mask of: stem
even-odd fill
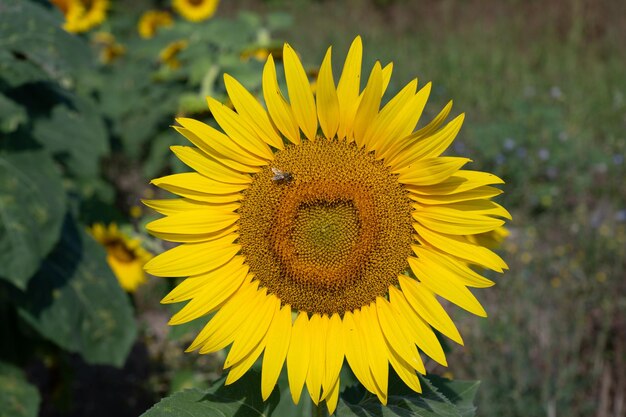
[[[325,406],[320,401],[320,404],[316,405],[312,402],[312,416],[315,417],[328,417],[327,410]]]

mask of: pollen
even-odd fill
[[[306,141],[297,146],[290,146],[276,154],[272,165],[255,174],[253,182],[244,194],[240,210],[239,243],[252,273],[269,292],[276,294],[283,304],[290,304],[293,309],[322,314],[345,313],[369,304],[379,296],[386,296],[389,286],[397,284],[397,275],[407,268],[412,236],[411,204],[406,191],[384,164],[352,143],[344,141],[328,141],[321,138],[314,142]],[[288,180],[276,180],[274,170],[288,174]]]

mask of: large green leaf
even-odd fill
[[[72,84],[75,69],[89,64],[91,53],[85,42],[78,37],[73,36],[61,29],[61,13],[53,8],[48,8],[26,0],[0,0],[0,50],[9,51],[20,59],[32,62],[50,77],[65,85]]]
[[[2,94],[0,94],[0,133],[9,133],[15,131],[20,125],[25,123],[26,119],[26,112],[24,108]]]
[[[74,175],[84,177],[95,177],[99,172],[99,159],[109,151],[106,129],[95,105],[91,101],[76,95],[71,102],[71,106],[66,104],[70,99],[54,106],[49,115],[37,118],[34,122],[33,136],[47,149],[55,155],[61,156],[64,161]]]
[[[40,396],[37,388],[30,384],[26,379],[23,372],[18,368],[12,365],[0,361],[0,417],[36,417],[38,413],[40,401]]]
[[[4,278],[20,289],[25,289],[28,281],[37,270],[42,259],[51,251],[58,239],[65,212],[66,201],[65,194],[59,173],[52,159],[43,151],[29,151],[31,152],[0,153],[0,278]]]
[[[23,318],[43,336],[65,349],[80,353],[87,363],[121,366],[124,362],[135,339],[137,330],[129,300],[106,263],[104,249],[74,223],[68,215],[65,222],[61,239],[58,244],[29,283],[26,293],[17,298],[19,312]]]
[[[163,399],[141,416],[144,417],[164,417],[183,416],[190,417],[221,416],[254,417],[271,415],[279,400],[280,394],[275,390],[266,403],[262,401],[260,391],[260,374],[254,371],[250,371],[235,383],[229,386],[223,386],[223,378],[210,389],[206,391],[191,389],[176,393]]]

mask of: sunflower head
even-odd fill
[[[266,108],[236,80],[226,74],[225,85],[234,110],[209,97],[208,106],[221,130],[193,119],[179,118],[176,129],[195,146],[173,146],[172,151],[194,171],[155,179],[152,183],[182,198],[146,201],[147,205],[166,216],[147,225],[154,236],[182,244],[150,260],[145,269],[156,276],[189,277],[163,299],[163,303],[188,302],[169,322],[176,325],[216,312],[188,349],[209,354],[232,344],[224,365],[229,371],[226,383],[235,382],[263,353],[261,389],[265,400],[270,394],[285,363],[293,401],[298,402],[304,384],[315,405],[324,400],[331,414],[336,407],[340,383],[339,373],[345,361],[365,388],[386,404],[389,363],[409,388],[421,392],[417,373],[426,373],[420,352],[445,366],[447,361],[435,331],[461,344],[463,339],[437,297],[441,297],[481,317],[487,314],[469,289],[494,285],[475,271],[474,265],[501,272],[507,267],[500,257],[472,237],[500,228],[510,213],[490,199],[502,191],[492,186],[503,181],[488,173],[462,169],[469,159],[442,155],[462,127],[463,114],[448,121],[451,102],[430,122],[415,130],[431,90],[430,82],[419,88],[415,78],[383,105],[393,66],[375,63],[361,89],[362,43],[357,37],[348,52],[338,83],[334,81],[329,48],[318,72],[315,95],[299,58],[288,44],[282,49],[288,101],[278,85],[274,58],[269,55],[263,73],[263,96]]]
[[[171,27],[173,24],[173,19],[171,14],[167,11],[153,10],[149,10],[142,14],[137,25],[138,32],[141,37],[145,39],[152,38],[156,33],[160,27]]]
[[[123,289],[129,292],[135,292],[138,287],[146,282],[146,277],[143,267],[153,256],[141,246],[140,240],[136,239],[132,239],[120,230],[116,224],[112,223],[107,226],[100,223],[95,223],[89,230],[90,234],[105,248],[107,257],[107,262],[117,278],[120,285]]]
[[[185,19],[194,22],[198,22],[206,20],[212,17],[215,13],[219,4],[219,0],[173,0],[172,5],[175,11]]]
[[[159,54],[159,58],[161,62],[171,69],[176,69],[180,68],[181,64],[180,60],[178,58],[178,54],[183,50],[187,48],[188,44],[188,40],[179,40],[169,43]]]
[[[126,48],[117,42],[114,36],[108,32],[96,32],[92,38],[92,42],[99,47],[100,51],[99,56],[100,61],[104,64],[110,64],[126,53]]]
[[[51,0],[53,4],[59,8],[65,17],[64,29],[72,33],[80,33],[85,32],[99,25],[106,19],[106,15],[109,4],[109,0]]]

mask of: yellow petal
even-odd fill
[[[234,184],[248,184],[252,182],[252,178],[250,176],[227,167],[198,149],[194,147],[180,146],[171,146],[170,148],[182,162],[202,175],[216,181]]]
[[[470,190],[486,185],[493,184],[500,184],[505,182],[495,175],[484,172],[467,170],[460,170],[452,176],[438,184],[427,186],[410,188],[412,192],[422,195],[446,195],[464,192]]]
[[[311,334],[310,363],[309,369],[307,373],[306,380],[307,389],[314,404],[318,405],[320,399],[322,383],[325,368],[324,361],[326,354],[326,342],[328,323],[328,316],[321,317],[316,313],[311,318],[309,322],[309,326]]]
[[[175,128],[194,144],[204,151],[208,153],[220,162],[233,168],[245,172],[257,172],[245,166],[255,167],[267,165],[267,160],[256,155],[250,152],[237,143],[227,135],[208,125],[194,119],[186,118],[177,118],[176,121],[185,129]]]
[[[388,344],[390,351],[394,352],[414,369],[424,374],[426,372],[423,363],[415,346],[412,342],[412,338],[406,336],[405,331],[399,325],[387,300],[377,296],[376,304],[376,308],[381,329],[384,337]]]
[[[185,323],[208,314],[214,311],[236,292],[242,285],[247,275],[248,271],[247,266],[241,266],[229,276],[224,276],[223,274],[208,276],[204,278],[200,275],[192,278],[188,278],[176,287],[175,290],[182,285],[191,281],[191,283],[181,290],[182,295],[176,299],[186,299],[193,297],[187,304],[170,319],[168,324],[173,325],[177,325]],[[204,282],[206,285],[188,289],[192,285],[198,285],[195,281]],[[165,302],[175,298],[168,295],[169,299]],[[183,292],[186,288],[187,292]]]
[[[204,348],[209,341],[208,351],[213,351],[217,344],[218,349],[220,345],[227,346],[236,330],[246,319],[245,314],[249,313],[256,295],[259,281],[252,281],[252,274],[246,275],[242,284],[237,291],[220,306],[218,311],[198,334],[192,344],[187,348],[186,352],[190,352],[202,347],[203,351],[207,352]],[[221,339],[214,336],[219,330],[223,336]]]
[[[220,309],[207,325],[208,329],[204,336],[207,336],[199,353],[204,354],[215,352],[224,348],[233,342],[238,332],[237,331],[249,318],[249,316],[259,308],[265,299],[266,295],[266,289],[257,290],[258,286],[258,281],[249,282],[247,277],[242,286],[235,295],[241,295],[236,301],[234,296],[228,300],[226,304]],[[225,314],[220,314],[228,304],[233,304],[235,303],[239,304],[239,309],[227,309],[232,317],[225,317]],[[250,286],[253,291],[248,292]],[[198,337],[203,333],[201,332]]]
[[[503,191],[494,187],[486,186],[479,187],[466,191],[452,194],[432,195],[421,194],[414,192],[421,188],[420,191],[424,191],[422,187],[406,187],[410,191],[409,198],[421,204],[434,205],[438,205],[461,202],[472,200],[485,199],[489,199],[502,194]]]
[[[225,385],[231,384],[235,382],[245,374],[252,366],[256,361],[262,352],[265,347],[267,338],[265,335],[262,340],[258,343],[256,345],[244,359],[237,363],[232,366],[225,381]]]
[[[382,89],[383,96],[388,87],[392,73],[393,69],[393,63],[388,63],[382,70],[382,78],[383,80]]]
[[[426,186],[436,184],[444,181],[458,171],[464,165],[470,161],[470,159],[457,157],[438,157],[440,158],[426,159],[417,161],[401,169],[392,170],[393,173],[399,174],[398,181],[402,183],[417,186]]]
[[[237,238],[237,234],[232,234],[212,241],[197,243],[185,243],[167,251],[151,259],[144,267],[147,273],[157,276],[168,277],[181,277],[200,274],[210,271],[223,265],[235,256],[240,249],[240,245],[231,244]]]
[[[326,138],[330,139],[334,138],[338,128],[339,122],[339,104],[336,89],[332,72],[331,55],[331,48],[328,48],[327,52],[322,62],[317,80],[317,89],[316,98],[317,112],[321,128]]]
[[[263,142],[259,136],[257,136],[253,128],[239,115],[232,110],[213,98],[207,97],[208,106],[215,119],[227,135],[237,144],[262,159],[269,160],[273,160],[273,153],[267,144]]]
[[[255,97],[234,78],[225,73],[224,78],[225,85],[230,99],[238,113],[254,130],[257,135],[266,143],[280,150],[284,149],[284,145],[282,139],[271,123],[268,115],[266,111]]]
[[[508,268],[505,262],[496,254],[487,248],[470,243],[462,237],[435,232],[414,222],[413,226],[419,235],[423,239],[433,246],[445,252],[474,264],[480,265],[498,272],[503,272],[503,270]]]
[[[413,218],[431,230],[452,235],[469,235],[483,233],[491,231],[503,225],[505,221],[470,211],[463,211],[451,209],[445,210],[446,206],[436,206],[439,210],[435,209],[421,208],[412,212]]]
[[[265,336],[272,321],[274,316],[280,308],[280,302],[274,294],[268,296],[264,296],[259,305],[243,324],[242,326],[238,328],[232,346],[224,363],[224,369],[229,367],[244,359]]]
[[[414,130],[421,116],[429,96],[431,89],[431,83],[429,82],[412,97],[407,102],[403,108],[398,109],[391,122],[391,126],[384,130],[377,142],[376,147],[378,159],[386,157],[388,151],[395,143],[405,141],[407,136]]]
[[[279,88],[276,76],[276,70],[272,56],[270,55],[264,67],[262,80],[263,84],[263,91],[264,97],[268,111],[273,122],[281,133],[290,141],[295,144],[300,144],[300,134],[298,125],[291,108],[284,98]]]
[[[231,212],[227,212],[214,209],[203,209],[175,214],[151,222],[147,224],[146,229],[152,233],[169,233],[193,235],[206,235],[220,231],[232,225],[239,218],[239,214]]]
[[[387,400],[388,380],[388,353],[380,327],[375,308],[372,302],[372,308],[369,306],[363,306],[360,311],[356,310],[354,313],[355,324],[361,333],[361,338],[368,341],[368,347],[367,351],[370,371],[373,378],[376,389],[375,393],[383,405],[386,405]]]
[[[388,137],[393,135],[395,130],[400,131],[400,126],[393,125],[397,118],[400,119],[407,113],[407,105],[415,95],[415,91],[417,86],[417,78],[410,82],[399,92],[383,107],[378,115],[370,123],[370,125],[364,136],[364,142],[367,150],[370,151],[376,149],[378,150],[381,144],[388,139]]]
[[[261,384],[263,401],[268,399],[275,386],[286,358],[290,342],[292,330],[291,309],[290,305],[285,305],[276,315],[267,333],[267,343],[264,354],[262,365],[262,380]]]
[[[421,245],[412,245],[412,249],[418,257],[431,259],[441,267],[449,270],[448,275],[452,275],[461,283],[466,286],[481,288],[491,287],[496,283],[482,276],[462,262],[458,261],[455,257],[448,255],[434,248]]]
[[[459,344],[463,345],[463,341],[456,327],[450,318],[436,298],[433,293],[415,280],[403,275],[399,275],[399,281],[404,295],[414,310],[432,326],[443,334]]]
[[[189,172],[185,173],[175,174],[151,180],[151,183],[161,188],[168,189],[168,188],[186,190],[190,192],[195,192],[201,194],[226,194],[237,193],[247,188],[246,184],[230,184],[213,180],[195,172]]]
[[[236,203],[213,204],[204,202],[200,202],[183,198],[174,198],[170,199],[164,199],[142,200],[142,203],[163,215],[170,215],[193,210],[202,210],[212,208],[222,211],[234,211],[240,207],[240,203]]]
[[[411,270],[424,286],[436,294],[448,300],[462,308],[474,314],[485,318],[487,315],[484,309],[470,291],[456,280],[454,275],[449,274],[447,270],[438,266],[438,265],[427,258],[420,258],[408,257]]]
[[[385,157],[388,160],[393,160],[401,152],[405,153],[405,149],[410,147],[419,140],[427,136],[431,136],[441,125],[447,118],[452,107],[452,101],[450,101],[434,119],[425,126],[412,134],[404,140],[392,143],[388,151],[386,152]]]
[[[338,377],[337,379],[328,393],[325,398],[325,400],[328,410],[330,416],[335,412],[337,405],[339,394],[340,380]]]
[[[342,332],[342,320],[336,312],[330,319],[327,331],[326,346],[326,353],[324,379],[322,384],[323,392],[323,397],[328,402],[328,395],[332,395],[332,390],[339,376],[343,364],[344,354],[344,340]]]
[[[174,126],[174,129],[181,134],[193,144],[197,146],[204,154],[213,159],[234,170],[244,173],[254,173],[260,171],[260,167],[242,163],[238,160],[220,153],[213,148],[226,150],[231,156],[235,153],[227,149],[221,144],[219,142],[213,141],[208,137],[201,138],[184,127]],[[228,139],[230,139],[222,133],[216,130],[213,131],[218,133],[217,134],[222,135]]]
[[[427,322],[412,308],[402,292],[393,286],[390,286],[389,293],[390,305],[396,320],[403,329],[411,329],[411,332],[407,335],[418,347],[422,351],[427,355],[442,365],[447,367],[447,362],[445,354],[437,337]]]
[[[380,64],[377,60],[372,70],[358,107],[355,117],[353,130],[354,134],[354,139],[359,147],[365,146],[365,133],[375,119],[378,113],[382,96],[382,69]]]
[[[354,374],[367,390],[373,393],[377,391],[374,381],[370,372],[369,367],[367,348],[367,339],[363,340],[361,334],[357,328],[352,312],[345,312],[343,319],[343,331],[345,347],[345,355],[348,363]]]
[[[358,105],[362,59],[362,43],[361,39],[358,35],[354,40],[350,48],[345,61],[342,73],[340,77],[337,89],[337,93],[339,104],[339,125],[337,135],[339,139],[345,138],[352,130],[354,118]]]
[[[422,391],[420,383],[414,369],[398,354],[394,351],[391,344],[386,340],[388,349],[390,353],[389,357],[389,361],[394,369],[398,375],[405,383],[408,386],[416,392],[421,393]]]
[[[288,380],[293,401],[297,404],[299,401],[301,393],[310,365],[310,341],[311,335],[308,317],[306,312],[300,312],[293,325],[291,339],[287,356],[287,360]]]
[[[313,94],[310,84],[300,60],[295,52],[289,44],[285,44],[283,50],[283,57],[285,74],[291,107],[295,118],[306,137],[310,140],[315,140],[317,131],[317,116]]]
[[[207,293],[211,294],[215,292],[214,284],[229,283],[234,281],[238,281],[242,282],[248,272],[248,267],[243,264],[244,260],[244,256],[236,256],[221,267],[207,273],[193,276],[186,279],[180,283],[161,300],[162,304],[175,303],[185,301],[190,299]]]

